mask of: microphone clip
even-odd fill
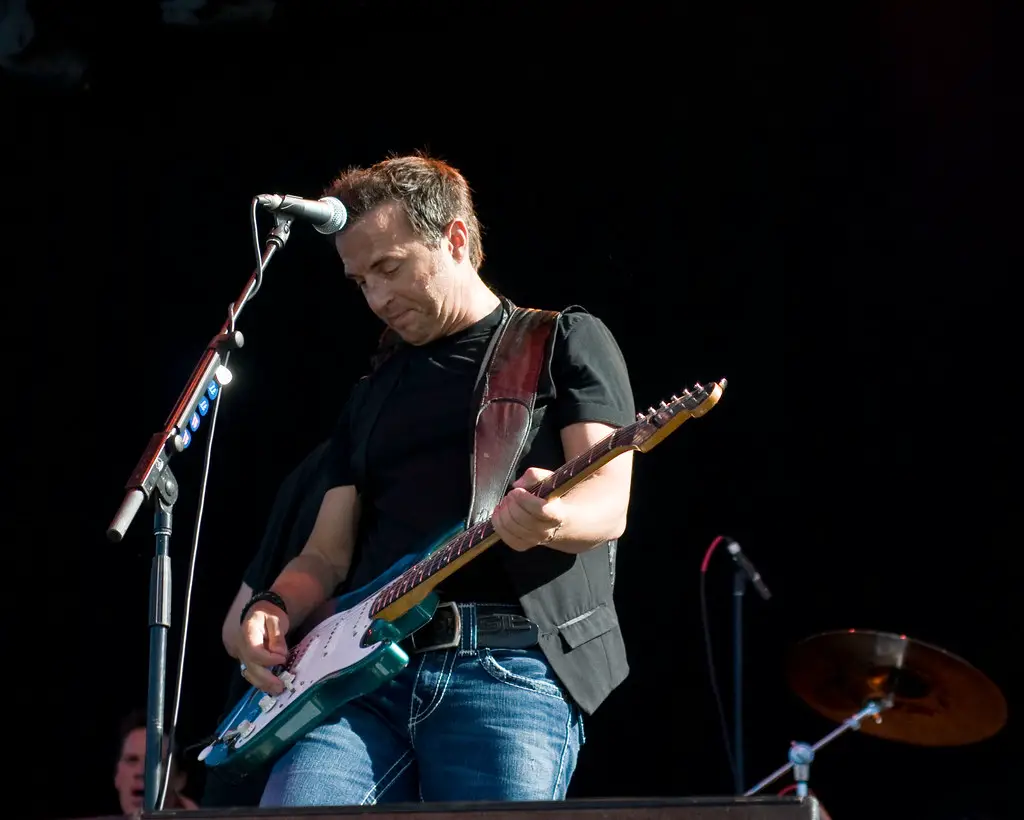
[[[742,551],[739,544],[734,539],[727,539],[726,549],[738,567],[738,571],[749,581],[763,599],[767,600],[771,599],[771,594],[761,577],[760,573]]]

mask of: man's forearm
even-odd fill
[[[314,554],[303,553],[292,559],[281,572],[270,588],[284,599],[287,609],[289,623],[293,629],[303,623],[310,614],[332,594],[337,585],[343,581],[346,573],[342,568],[335,568],[325,560]]]
[[[599,473],[575,487],[561,499],[564,505],[565,515],[561,524],[550,541],[544,545],[552,549],[572,554],[584,552],[605,541],[618,538],[623,534],[626,524],[629,497],[619,492],[610,491],[608,484],[602,481]]]

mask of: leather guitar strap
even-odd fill
[[[499,330],[483,376],[483,390],[476,416],[474,447],[472,459],[472,494],[467,526],[471,526],[489,517],[515,477],[513,473],[528,440],[541,372],[548,362],[552,332],[558,316],[557,312],[518,307],[509,303],[510,317]]]

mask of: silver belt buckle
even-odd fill
[[[453,640],[446,642],[424,647],[420,647],[415,644],[415,633],[412,635],[414,647],[414,653],[417,654],[424,652],[457,648],[461,646],[462,627],[461,614],[457,603],[453,602],[445,602],[438,605],[437,610],[447,607],[451,609],[453,613],[455,626]]]

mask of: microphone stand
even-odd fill
[[[216,401],[223,383],[218,377],[223,352],[241,348],[245,342],[242,334],[235,330],[235,322],[275,253],[286,245],[294,217],[282,212],[274,212],[275,223],[266,240],[259,267],[250,276],[237,301],[230,306],[228,319],[206,348],[161,430],[152,436],[126,485],[126,494],[106,533],[111,542],[119,543],[144,502],[152,505],[155,552],[151,568],[149,612],[149,676],[148,683],[144,805],[147,812],[158,810],[157,802],[163,803],[160,787],[163,777],[167,639],[171,623],[171,562],[169,553],[174,507],[180,489],[168,462],[175,453],[184,451],[200,423],[197,411],[204,399]]]
[[[734,776],[734,792],[738,795],[743,793],[745,778],[744,779],[743,680],[742,652],[743,642],[743,602],[748,578],[742,567],[737,565],[734,569],[733,599],[733,719],[735,767]]]

